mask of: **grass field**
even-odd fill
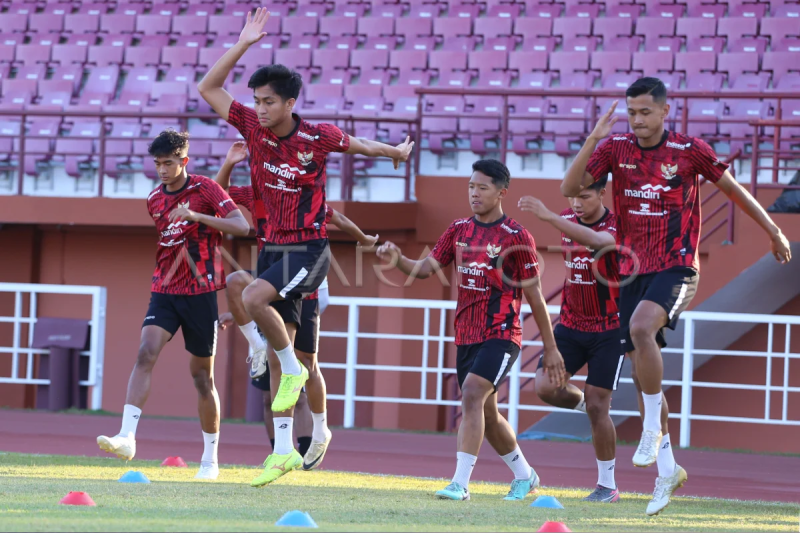
[[[191,463],[188,469],[161,468],[156,461],[136,461],[126,464],[116,459],[8,454],[0,454],[0,531],[275,531],[274,523],[287,511],[298,509],[309,512],[323,531],[536,531],[545,520],[563,521],[574,531],[798,531],[798,505],[687,498],[676,498],[663,515],[650,519],[643,514],[649,496],[624,493],[622,502],[613,505],[591,504],[580,501],[587,491],[543,488],[539,493],[556,496],[567,509],[561,510],[529,508],[533,495],[525,503],[501,501],[509,486],[484,483],[471,483],[472,502],[436,501],[431,495],[445,484],[442,480],[329,472],[293,472],[265,489],[251,489],[247,484],[259,470],[234,466],[222,468],[217,483],[193,481],[197,465]],[[58,501],[70,491],[86,491],[92,496],[98,507],[58,506]],[[152,484],[118,484],[117,479],[131,468],[146,473]]]

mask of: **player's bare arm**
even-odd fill
[[[413,260],[408,258],[403,255],[401,249],[394,243],[387,241],[376,250],[376,253],[379,258],[392,264],[402,272],[407,275],[413,275],[417,278],[424,279],[429,277],[443,267],[436,260],[429,256],[423,259],[417,260]]]
[[[771,250],[776,260],[782,264],[787,263],[791,260],[791,250],[788,240],[761,205],[734,179],[730,172],[726,170],[722,177],[715,184],[718,188],[751,218],[762,227],[769,236],[771,243]]]
[[[408,160],[414,145],[408,136],[405,141],[395,147],[376,141],[350,136],[350,148],[344,153],[356,155],[363,155],[369,157],[386,157],[392,159],[394,164],[395,169],[399,168],[399,164]]]
[[[230,179],[234,166],[248,157],[246,143],[243,141],[236,141],[231,147],[226,155],[226,157],[219,170],[214,180],[227,192],[230,187]]]
[[[373,236],[365,235],[361,229],[347,217],[335,210],[333,210],[333,215],[330,222],[335,225],[340,229],[355,239],[360,246],[371,247],[377,243],[379,236],[377,234]]]
[[[223,87],[226,79],[238,61],[250,47],[268,34],[262,30],[270,16],[266,8],[258,8],[255,13],[248,13],[246,23],[239,37],[239,41],[224,54],[213,66],[198,85],[198,90],[203,98],[222,119],[227,120],[233,98]]]
[[[609,246],[615,246],[616,242],[614,236],[608,232],[597,232],[591,229],[578,224],[574,224],[564,219],[560,215],[549,210],[540,199],[530,196],[525,196],[520,199],[518,203],[519,208],[524,211],[533,213],[539,220],[550,224],[576,242],[594,250],[600,250]]]
[[[168,214],[170,222],[182,221],[197,222],[227,234],[238,236],[249,236],[250,226],[240,210],[237,209],[231,212],[224,218],[198,213],[183,207],[174,210]]]
[[[614,101],[607,112],[601,116],[592,132],[589,136],[569,168],[561,185],[561,191],[564,196],[569,197],[577,196],[583,189],[591,184],[595,180],[586,170],[586,168],[591,156],[599,143],[610,134],[619,117],[613,115],[619,101]]]
[[[522,289],[526,299],[531,307],[534,319],[539,329],[544,347],[542,359],[543,369],[547,375],[550,382],[558,387],[562,386],[566,383],[567,379],[563,358],[558,349],[555,340],[551,320],[544,297],[541,292],[540,277],[529,280],[525,280]]]

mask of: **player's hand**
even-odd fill
[[[249,46],[254,44],[267,35],[263,30],[270,15],[269,11],[265,8],[257,8],[255,14],[251,12],[248,13],[246,23],[241,33],[240,32],[239,42],[242,42]]]
[[[562,386],[566,383],[567,379],[563,358],[556,347],[549,349],[545,349],[542,358],[542,363],[543,369],[549,379],[550,383],[560,388]]]
[[[232,326],[234,323],[233,315],[229,311],[220,315],[218,319],[218,328],[221,330],[225,330],[228,326]]]
[[[779,231],[778,234],[773,237],[771,241],[771,249],[774,256],[779,263],[784,264],[789,263],[791,259],[791,249],[788,241],[784,234]]]
[[[225,161],[234,165],[239,163],[243,161],[248,158],[247,146],[245,141],[236,141],[230,148],[227,153]]]
[[[183,207],[171,211],[168,216],[170,222],[184,222],[182,221],[197,222],[198,220],[198,214],[190,209]]]
[[[362,241],[358,243],[358,245],[366,248],[370,248],[374,246],[377,242],[380,236],[376,234],[375,236],[366,235]]]
[[[518,201],[518,206],[522,211],[531,212],[541,220],[546,221],[551,219],[556,215],[548,209],[541,200],[531,196],[524,196]]]
[[[389,262],[391,262],[401,255],[401,251],[399,247],[395,244],[389,241],[387,241],[379,247],[376,251],[376,255],[382,260]]]
[[[407,136],[406,140],[402,143],[396,147],[400,153],[398,157],[393,159],[394,168],[398,170],[400,162],[406,162],[411,154],[414,144],[414,142],[410,140],[410,136]]]
[[[619,117],[614,115],[618,102],[616,99],[611,105],[608,111],[601,116],[589,137],[599,141],[608,136],[611,132],[613,127],[619,119]]]

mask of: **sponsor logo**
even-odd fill
[[[477,287],[476,284],[476,280],[471,278],[467,280],[467,284],[461,284],[460,287],[466,289],[470,290],[474,290],[484,292],[490,289],[487,287]]]
[[[566,214],[562,216],[562,218],[567,219],[571,219],[575,218],[574,212],[573,214]]]
[[[185,242],[185,238],[178,241],[175,241],[174,239],[167,242],[163,242],[159,243],[160,245],[161,246],[166,247],[170,247],[179,245]]]
[[[133,415],[132,417],[137,420],[140,419],[140,415]]]
[[[288,424],[284,423],[279,426],[279,429],[286,429],[288,428]]]
[[[295,180],[297,176],[292,172],[296,172],[301,175],[305,175],[306,171],[293,167],[287,164],[282,164],[278,167],[269,163],[265,162],[264,164],[264,168],[275,174],[284,178]]]
[[[565,260],[565,266],[570,269],[577,270],[589,270],[589,263],[594,262],[594,258],[582,257],[576,259],[573,261],[569,261]]]
[[[517,454],[512,460],[512,462],[514,462],[518,460],[519,459],[519,455]]]
[[[153,315],[149,316],[147,316],[146,315],[145,320],[152,320],[150,319],[154,320],[156,317]]]
[[[515,234],[518,233],[518,230],[515,230],[511,228],[504,223],[503,224],[502,222],[500,227],[506,231],[511,234]]]
[[[278,144],[277,143],[273,141],[268,139],[265,137],[266,138],[262,138],[262,142],[266,143],[271,146],[277,148],[278,146]]]
[[[685,256],[687,252],[685,247],[683,248],[681,248],[679,252],[680,252],[681,256]]]
[[[278,183],[274,184],[266,183],[267,187],[286,192],[291,192],[295,193],[300,191],[300,187],[294,188],[287,186],[287,182],[281,179],[277,179]]]
[[[464,220],[460,220],[456,221],[454,225],[460,225],[468,222],[472,219],[462,219]]]
[[[573,242],[572,239],[562,236],[562,241],[567,243],[571,243]]]
[[[487,244],[487,254],[489,258],[497,258],[501,250],[501,246],[499,245],[495,246],[491,244]]]
[[[466,243],[460,242],[457,241],[455,244],[456,246],[463,247],[467,247],[468,245]]]
[[[182,221],[176,222],[170,224],[167,229],[161,232],[162,237],[165,237],[174,235],[178,235],[182,233],[184,228],[182,228],[190,223],[187,221]]]
[[[342,133],[342,138],[340,142],[340,146],[344,146],[345,139],[345,135],[343,134]]]
[[[691,143],[681,144],[669,141],[666,143],[666,147],[681,150],[683,151],[687,148],[691,147]]]
[[[189,186],[186,190],[190,190],[194,188],[198,187],[202,185],[202,182],[199,182]],[[188,200],[186,204],[188,208]]]
[[[229,198],[229,199],[224,200],[218,204],[221,208],[225,203],[230,202],[232,202],[232,199]]]
[[[178,208],[184,208],[189,209],[190,207],[190,203],[188,199],[185,203],[178,202]]]
[[[629,140],[625,137],[613,137],[612,140],[615,141],[626,141]]]
[[[672,188],[668,186],[647,184],[642,186],[640,190],[625,189],[624,194],[626,197],[630,197],[648,199],[660,199],[660,191],[667,192]]]
[[[634,170],[638,167],[636,165],[620,163],[619,166],[621,168],[630,170]]]
[[[319,223],[315,222],[314,221],[313,225],[315,228],[315,229],[319,230],[321,226],[320,225]]]
[[[313,160],[314,155],[313,151],[311,152],[306,153],[298,152],[297,155],[298,159],[303,166],[308,166]]]
[[[663,178],[668,181],[674,179],[678,170],[678,165],[676,164],[671,166],[663,164],[662,163],[661,168]]]
[[[629,210],[629,213],[642,216],[664,216],[668,211],[650,211],[650,204],[646,203],[641,203],[639,211],[633,210]]]
[[[148,201],[152,199],[153,197],[161,192],[161,187],[158,188],[152,192],[150,194],[147,199]]]
[[[152,216],[153,219],[157,219],[161,217],[161,213],[153,213]]]
[[[538,263],[534,262],[535,263],[527,263],[524,265],[524,269],[530,269],[538,266]]]
[[[472,275],[473,276],[483,277],[484,273],[482,269],[476,266],[472,267],[460,266],[460,264],[457,268],[457,272],[460,274]],[[473,262],[472,265],[476,265]]]
[[[296,134],[300,137],[310,141],[314,141],[319,139],[319,136],[313,136],[301,131],[300,131]]]
[[[588,285],[594,285],[596,282],[593,280],[584,280],[582,274],[575,274],[573,279],[568,280],[569,282],[573,284]]]

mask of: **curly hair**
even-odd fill
[[[184,157],[188,157],[189,143],[189,132],[179,132],[173,129],[166,129],[159,134],[148,147],[149,154],[155,157],[167,157],[171,156]]]
[[[473,172],[480,172],[491,178],[494,185],[500,188],[508,188],[510,183],[510,170],[501,162],[494,159],[483,159],[475,162],[472,166]]]

